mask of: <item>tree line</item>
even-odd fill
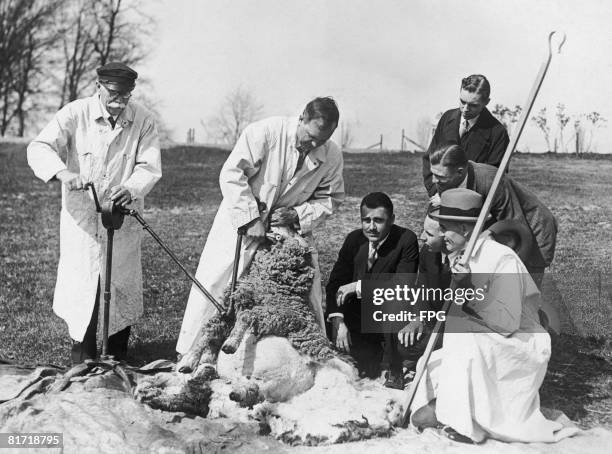
[[[67,103],[90,93],[96,76],[96,68],[110,61],[119,60],[131,66],[138,65],[148,54],[147,37],[152,34],[153,21],[141,12],[139,0],[0,0],[0,136],[11,134],[22,137],[26,134],[27,126],[41,119],[36,116],[58,109]]]

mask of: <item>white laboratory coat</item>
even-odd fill
[[[520,259],[511,249],[492,240],[480,237],[477,242],[473,255],[468,262],[475,288],[486,289],[485,301],[469,304],[485,324],[464,318],[452,318],[462,310],[456,304],[451,305],[441,349],[433,352],[412,404],[412,413],[436,398],[436,419],[477,442],[489,437],[508,442],[553,442],[577,432],[575,428],[564,428],[561,423],[546,419],[540,410],[539,389],[544,379],[551,352],[550,336],[539,324],[537,312],[539,307],[540,293]],[[422,357],[417,367],[425,367]]]
[[[219,178],[223,198],[206,241],[195,276],[220,303],[224,292],[231,279],[238,228],[260,216],[265,223],[272,210],[279,207],[293,207],[298,213],[301,234],[312,243],[312,231],[344,200],[343,165],[342,153],[332,140],[309,152],[301,169],[294,175],[299,154],[295,147],[297,118],[273,117],[251,124],[245,129],[223,167]],[[181,354],[186,353],[195,341],[201,327],[217,310],[196,287],[192,285],[176,349]],[[313,254],[315,275],[309,301],[323,330],[322,292],[316,249]],[[240,258],[239,274],[243,273],[250,263],[259,245],[245,237]],[[265,212],[259,213],[256,198],[268,206]]]
[[[134,101],[130,101],[118,118],[115,129],[111,129],[107,114],[97,95],[77,100],[63,107],[28,147],[27,154],[29,164],[37,177],[48,183],[59,171],[66,169],[79,174],[87,181],[93,182],[101,203],[108,198],[111,187],[122,183],[130,192],[134,200],[130,206],[142,212],[144,198],[161,176],[161,159],[157,131],[152,114]],[[62,207],[60,217],[60,256],[53,305],[54,312],[66,321],[70,335],[76,341],[82,340],[92,315],[99,280],[103,292],[105,281],[106,247],[106,232],[89,191],[68,191],[62,185]],[[143,312],[141,255],[140,248],[142,230],[134,218],[126,217],[123,226],[115,232],[112,265],[109,335],[115,333],[137,321]]]

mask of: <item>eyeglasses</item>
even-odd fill
[[[115,99],[128,100],[130,99],[132,95],[132,91],[119,91],[108,88],[108,87],[101,83],[100,86],[102,87],[106,90],[109,95],[110,99]]]

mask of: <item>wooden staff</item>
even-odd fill
[[[465,250],[459,262],[462,266],[467,264],[489,213],[494,196],[524,128],[551,61],[553,52],[552,45],[552,37],[558,32],[552,31],[548,37],[548,53],[541,67],[530,92],[515,130],[495,176]],[[445,322],[437,321],[423,355],[425,359],[418,362],[423,366],[417,369],[415,377],[408,391],[407,401],[402,421],[402,425],[406,428],[409,422],[410,409],[420,382],[423,376],[432,352]],[[441,309],[446,314],[451,305],[452,301],[446,301]],[[566,39],[564,32],[557,47],[558,54]]]

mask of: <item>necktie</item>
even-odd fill
[[[447,273],[450,272],[450,261],[448,257],[448,255],[447,254],[442,262],[442,271],[443,273]]]
[[[296,169],[294,173],[294,176],[300,170],[303,165],[306,155],[306,153],[299,152],[299,155],[296,167]]]
[[[116,120],[111,116],[108,118],[110,125],[111,123],[111,128],[114,129],[116,124]]]
[[[462,120],[460,129],[459,133],[461,138],[469,129],[469,124],[467,119],[463,119],[465,120]]]
[[[378,243],[373,241],[370,245],[369,249],[368,260],[368,266],[367,271],[370,272],[373,266],[377,259],[377,255]]]

